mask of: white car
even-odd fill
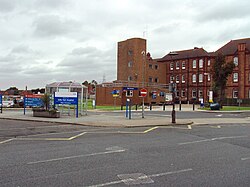
[[[12,101],[2,101],[2,106],[5,107],[9,107],[7,108],[12,107],[14,106],[14,102]]]

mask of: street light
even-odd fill
[[[208,76],[209,78],[210,76],[210,85],[209,98],[209,103],[212,103],[213,101],[213,96],[212,83],[212,74],[210,73],[205,72],[204,75]]]
[[[142,79],[143,77],[142,87],[144,88],[145,87],[144,83],[145,85],[145,56],[146,52],[144,51],[141,52],[143,59],[143,73],[142,77],[143,75]],[[144,97],[142,97],[142,117],[143,119],[145,115],[143,114],[145,113],[144,110]]]
[[[172,78],[173,76],[172,91],[172,99],[173,103],[172,114],[171,113],[172,119],[172,123],[176,123],[176,119],[175,106],[175,90],[176,88],[174,71],[175,67],[173,67]],[[173,56],[179,55],[178,54],[178,53],[173,51],[168,54],[171,58],[171,62],[175,63],[173,61]],[[171,85],[171,82],[170,83]]]

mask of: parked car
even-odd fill
[[[2,101],[2,106],[5,107],[9,108],[14,106],[14,102],[12,101]]]

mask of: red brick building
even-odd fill
[[[144,87],[147,88],[148,92],[149,93],[145,99],[145,103],[164,103],[165,99],[164,95],[169,92],[168,87],[169,83],[175,83],[176,87],[176,99],[185,102],[192,102],[195,100],[206,102],[208,102],[209,91],[212,90],[212,79],[211,72],[215,57],[219,53],[225,54],[227,62],[234,61],[236,65],[233,73],[229,78],[227,83],[226,96],[228,98],[233,98],[246,99],[250,98],[250,38],[237,40],[232,40],[215,52],[211,53],[207,52],[205,49],[196,47],[188,50],[176,51],[175,55],[168,54],[161,58],[156,59],[152,59],[151,55],[147,51],[145,39],[137,38],[133,38],[124,41],[118,42],[117,67],[117,80],[112,83],[99,85],[97,87],[97,105],[106,105],[113,104],[114,100],[112,93],[113,90],[119,90],[119,95],[116,99],[117,104],[124,104],[126,101],[126,97],[132,99],[132,102],[136,104],[140,104],[142,100],[139,96],[139,90]],[[128,94],[131,93],[127,88],[132,88],[138,88],[133,91],[132,96]]]

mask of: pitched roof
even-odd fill
[[[194,58],[201,57],[210,56],[208,52],[202,48],[198,48],[196,47],[193,49],[178,51],[174,51],[178,54],[176,55],[172,55],[172,56],[168,54],[166,55],[162,58],[158,60],[158,62],[162,62],[166,61],[177,60],[190,58]]]
[[[250,38],[246,38],[244,39],[232,40],[216,51],[215,54],[222,53],[224,55],[232,55],[236,53],[238,49],[238,45],[244,43],[246,44],[246,49],[250,50]]]

